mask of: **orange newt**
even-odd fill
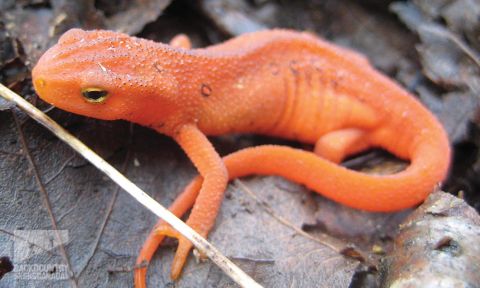
[[[109,31],[87,31],[72,29],[64,34],[41,58],[33,70],[33,81],[35,89],[42,99],[62,109],[90,117],[108,120],[123,119],[150,127],[173,138],[184,150],[200,174],[171,205],[170,210],[179,217],[192,208],[187,224],[205,237],[214,224],[228,180],[252,174],[278,175],[302,184],[326,197],[348,206],[369,211],[394,211],[420,204],[446,175],[450,160],[450,148],[446,133],[436,118],[411,95],[372,67],[364,57],[350,50],[333,45],[310,34],[284,30],[273,30],[246,34],[220,44],[201,49],[191,49],[189,39],[179,35],[168,45]],[[315,145],[312,152],[276,145],[267,145],[244,149],[222,158],[217,153],[206,136],[228,133],[254,133],[290,139]],[[151,232],[138,257],[134,283],[139,287],[145,287],[146,265],[165,236],[179,238],[179,244],[172,266],[171,277],[177,279],[193,245],[161,220]],[[391,175],[369,175],[339,166],[342,159],[371,147],[380,147],[411,163],[405,170]]]

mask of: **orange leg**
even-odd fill
[[[194,125],[186,125],[180,129],[175,138],[177,142],[183,149],[191,160],[203,178],[203,182],[190,215],[186,223],[193,229],[205,238],[213,226],[224,195],[228,180],[228,175],[227,170],[222,160],[205,135]],[[177,279],[185,262],[192,245],[186,238],[180,235],[178,238],[179,244],[172,264],[171,275],[171,279]],[[163,233],[169,233],[168,230],[174,230],[169,226]]]
[[[135,274],[134,275],[136,288],[142,288],[146,287],[146,283],[145,283],[147,271],[147,267],[153,255],[166,236],[170,236],[165,228],[169,226],[163,220],[159,220],[150,233],[143,245],[136,262]],[[194,204],[200,190],[202,184],[203,178],[199,177],[196,177],[175,200],[173,204],[168,209],[179,218],[183,216]]]

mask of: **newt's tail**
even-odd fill
[[[262,146],[245,149],[227,156],[225,160],[231,179],[252,174],[279,175],[295,182],[300,183],[332,200],[354,208],[370,211],[385,212],[399,210],[417,205],[424,200],[444,178],[448,170],[449,156],[448,143],[446,149],[437,150],[433,147],[419,147],[416,157],[412,159],[409,167],[403,171],[390,175],[371,175],[351,170],[325,160],[310,152],[283,146]]]

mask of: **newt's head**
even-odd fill
[[[155,114],[169,114],[173,108],[169,98],[160,96],[175,94],[176,82],[174,78],[166,73],[160,74],[158,66],[151,62],[158,50],[153,42],[132,37],[124,34],[107,31],[85,31],[78,29],[73,29],[68,31],[59,39],[58,43],[48,50],[40,59],[32,72],[34,88],[40,97],[47,102],[59,108],[75,113],[91,117],[108,120],[119,119],[125,119],[145,124],[152,120],[146,119]]]

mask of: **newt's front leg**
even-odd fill
[[[228,181],[228,173],[223,161],[205,135],[194,125],[186,125],[180,129],[175,139],[186,153],[203,178],[203,183],[189,217],[186,223],[205,238],[213,226],[221,204]],[[172,279],[177,279],[185,262],[192,245],[185,237],[179,236],[179,244],[172,266],[171,275]]]
[[[186,125],[179,129],[174,138],[184,150],[195,166],[203,178],[203,182],[190,215],[186,223],[205,238],[213,226],[219,209],[221,204],[228,180],[228,175],[224,163],[207,138],[195,125]],[[191,242],[181,235],[171,227],[166,225],[160,225],[155,232],[158,238],[161,235],[178,238],[179,244],[172,264],[171,275],[172,279],[178,279],[192,246]]]
[[[146,288],[146,283],[147,267],[153,255],[166,236],[164,232],[166,227],[170,227],[167,223],[160,219],[150,233],[142,247],[136,261],[136,265],[134,273],[135,288]],[[171,205],[169,209],[173,214],[180,218],[189,210],[191,209],[197,197],[202,186],[203,178],[199,176],[191,182],[179,196],[175,200]]]

